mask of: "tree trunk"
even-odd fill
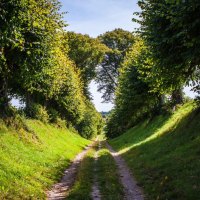
[[[165,104],[165,95],[161,95],[159,94],[158,98],[157,96],[158,101],[156,102],[158,102],[154,107],[153,112],[152,110],[153,115],[160,115],[162,113],[164,104]]]
[[[1,106],[6,107],[4,106],[8,106],[8,82],[6,78],[2,78],[0,81],[0,92]]]
[[[179,89],[177,89],[172,92],[171,99],[173,107],[173,108],[178,104],[182,104],[183,102],[183,93],[181,88]]]
[[[6,61],[3,61],[3,63],[1,63],[1,67],[0,82],[0,111],[2,116],[5,117],[6,117],[11,114],[10,112],[11,110],[9,108],[9,103],[10,99],[8,97],[8,93],[9,75],[9,70],[11,67],[12,66],[9,60],[9,58],[7,58],[8,53],[9,55],[10,48],[4,48],[2,49],[1,50],[1,54],[3,54],[5,58]]]
[[[26,92],[26,109],[29,110],[31,106],[31,97],[29,92]]]
[[[6,116],[8,108],[9,108],[9,104],[8,91],[8,81],[6,77],[1,77],[0,82],[0,112],[2,116]]]

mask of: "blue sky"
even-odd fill
[[[125,30],[133,31],[138,26],[132,22],[133,12],[139,11],[139,8],[137,4],[137,0],[60,0],[63,6],[62,10],[69,13],[65,15],[65,19],[68,24],[67,30],[74,31],[78,33],[87,34],[92,37],[96,37],[104,32],[113,30],[116,28],[122,28]],[[93,95],[93,101],[98,111],[108,111],[112,108],[113,104],[102,103],[101,94],[97,92],[97,87],[93,81],[90,86],[90,90]]]
[[[67,11],[69,13],[64,17],[69,25],[67,29],[77,32],[88,34],[93,37],[95,37],[107,31],[112,30],[116,28],[122,28],[126,30],[133,31],[135,26],[133,22],[131,21],[133,16],[133,12],[138,11],[139,9],[137,4],[137,0],[61,0],[63,7],[63,11]]]

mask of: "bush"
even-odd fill
[[[49,122],[50,118],[49,119],[49,115],[45,107],[39,104],[33,103],[35,104],[32,104],[27,110],[26,108],[26,112],[27,116],[41,121],[45,123]]]
[[[85,113],[84,116],[83,120],[79,123],[78,128],[78,130],[81,136],[87,139],[90,139],[96,137],[97,135],[102,133],[103,126],[103,122],[102,118],[100,114],[94,110],[88,108]]]
[[[49,110],[48,108],[49,120],[51,123],[56,123],[59,117],[59,112],[56,110],[52,108],[50,108]]]

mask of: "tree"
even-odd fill
[[[167,91],[179,90],[185,82],[189,82],[191,79],[198,82],[198,78],[194,76],[199,69],[200,60],[199,56],[200,50],[199,46],[200,42],[199,36],[200,30],[200,15],[199,11],[200,7],[200,2],[194,0],[190,1],[170,0],[155,1],[151,0],[140,0],[138,3],[142,10],[142,13],[137,13],[141,18],[141,20],[134,20],[140,23],[141,27],[139,31],[149,47],[156,62],[156,64],[153,69],[154,73],[156,73],[159,81],[160,89]]]
[[[94,106],[90,101],[86,101],[86,107],[87,105],[85,112],[84,111],[84,116],[82,120],[79,124],[77,128],[80,133],[83,137],[88,138],[88,139],[93,138],[98,135],[102,133],[103,125],[104,125],[103,120],[101,114],[97,112]]]
[[[60,6],[59,2],[56,0],[45,0],[37,1],[35,0],[31,1],[26,0],[22,1],[16,0],[17,1],[10,0],[6,1],[2,0],[0,3],[0,22],[1,26],[0,35],[2,36],[0,40],[1,51],[0,60],[1,67],[0,74],[1,79],[0,97],[2,110],[8,109],[8,94],[10,95],[15,94],[24,95],[24,93],[31,93],[34,91],[40,91],[41,87],[40,83],[43,76],[41,76],[44,68],[51,62],[52,50],[51,46],[55,42],[54,38],[58,31],[62,29],[64,25],[61,19],[63,15],[59,14]]]
[[[120,69],[120,73],[118,83],[115,94],[116,95],[115,100],[115,107],[110,116],[107,125],[107,135],[110,137],[115,137],[135,124],[146,115],[151,115],[152,110],[154,110],[155,106],[158,104],[159,98],[158,94],[153,92],[149,84],[142,77],[139,70],[142,66],[146,68],[153,65],[153,64],[149,58],[148,49],[144,44],[142,40],[138,39],[133,46],[128,52]]]
[[[119,74],[119,69],[129,48],[132,46],[135,40],[135,36],[131,33],[127,31],[120,29],[116,29],[112,31],[99,36],[98,39],[110,49],[106,54],[104,58],[102,63],[99,66],[98,70],[98,74],[96,80],[99,85],[98,87],[98,91],[103,92],[103,96],[102,96],[105,102],[113,101],[115,88],[117,87],[117,81]]]
[[[81,74],[81,78],[84,84],[84,93],[89,97],[90,97],[89,90],[88,88],[90,83],[96,76],[96,70],[97,66],[101,63],[104,57],[106,51],[108,51],[108,48],[104,45],[97,39],[92,38],[87,35],[84,35],[72,32],[66,32],[65,34],[65,38],[64,42],[68,47],[69,45],[69,51],[67,52],[71,60],[73,60],[77,68],[80,70]]]
[[[48,108],[53,108],[59,112],[62,118],[71,123],[75,126],[82,120],[85,108],[85,97],[83,93],[83,84],[81,80],[80,72],[79,71],[74,64],[66,55],[64,51],[61,43],[54,51],[54,66],[45,74],[48,76],[46,80],[44,89],[46,89],[46,92],[41,94],[47,97]]]
[[[9,96],[19,95],[26,103],[25,113],[30,117],[38,119],[44,122],[54,122],[58,119],[65,122],[68,126],[72,126],[79,130],[79,133],[86,137],[91,137],[101,130],[101,117],[87,97],[84,93],[84,89],[93,77],[95,72],[95,68],[101,60],[104,54],[104,50],[107,48],[95,39],[89,38],[89,36],[83,36],[78,34],[74,34],[74,39],[69,41],[66,37],[67,33],[63,30],[65,25],[62,20],[63,15],[60,11],[60,3],[56,0],[14,0],[2,0],[0,3],[0,24],[1,26],[0,33],[0,103],[1,115],[8,117],[13,109],[9,109]],[[78,46],[75,45],[78,40]]]

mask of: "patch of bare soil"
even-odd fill
[[[118,167],[118,171],[120,178],[122,184],[124,188],[124,192],[125,196],[124,199],[127,200],[144,200],[144,195],[141,188],[138,186],[136,181],[132,175],[130,171],[123,158],[115,151],[112,148],[107,142],[106,145],[114,159]]]

